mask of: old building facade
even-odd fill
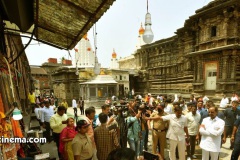
[[[61,101],[65,98],[70,106],[73,98],[74,97],[78,99],[78,98],[84,95],[80,95],[80,86],[79,84],[87,81],[93,78],[95,74],[94,73],[94,69],[79,68],[78,70],[78,74],[76,74],[76,68],[72,66],[63,66],[56,69],[54,70],[52,74],[52,79],[54,95],[59,98],[60,102]]]
[[[112,76],[117,83],[117,89],[115,97],[116,96],[123,97],[127,95],[130,89],[129,71],[125,70],[115,69],[109,69],[108,71],[107,69],[107,74]],[[112,94],[111,96],[113,96]]]
[[[151,44],[145,45],[134,54],[136,62],[137,68],[139,68],[139,74],[137,79],[138,85],[137,92],[149,92],[157,94],[164,93],[189,93],[208,94],[229,93],[238,90],[240,83],[240,64],[239,60],[240,52],[240,4],[238,0],[214,0],[204,7],[196,11],[196,14],[185,21],[184,27],[178,29],[175,36],[157,41]]]
[[[38,88],[41,91],[46,90],[50,90],[50,82],[49,84],[50,80],[49,77],[47,73],[43,68],[36,66],[30,66],[31,68],[31,75],[33,79],[33,82],[34,88]]]

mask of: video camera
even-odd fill
[[[125,105],[119,104],[121,105],[117,105],[114,107],[118,110],[117,111],[121,113],[123,117],[127,117],[128,113],[128,107],[129,106]]]
[[[121,100],[120,103],[120,105],[126,105],[130,102],[123,100]]]
[[[119,111],[128,111],[128,106],[127,105],[123,105],[119,104],[121,105],[116,105],[115,108]]]
[[[141,104],[142,103],[142,99],[141,95],[137,95],[135,99],[135,101],[137,104]]]
[[[143,114],[147,117],[150,117],[150,114],[146,111],[149,110],[149,106],[148,108],[147,104],[143,103],[142,104],[138,106],[138,111],[139,109],[142,113]]]

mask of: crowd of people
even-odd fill
[[[85,109],[83,99],[80,97],[78,101],[74,97],[72,101],[72,106],[74,110],[74,114],[77,115],[77,107],[81,108],[81,114],[86,116],[75,123],[74,118],[68,118],[66,112],[68,105],[64,99],[58,106],[53,106],[51,101],[47,100],[40,102],[40,107],[35,107],[35,112],[41,126],[45,129],[44,134],[48,142],[55,141],[58,148],[58,154],[61,159],[70,160],[111,160],[120,159],[122,152],[126,154],[131,153],[140,160],[150,149],[153,156],[157,155],[159,159],[165,159],[164,150],[169,142],[169,159],[174,160],[177,158],[180,160],[186,160],[185,155],[187,155],[187,159],[194,159],[198,157],[194,154],[197,142],[202,150],[202,160],[217,160],[219,156],[221,145],[226,142],[227,137],[230,137],[231,142],[229,148],[233,149],[231,157],[232,160],[237,160],[240,152],[240,112],[239,101],[237,96],[229,101],[224,107],[218,107],[206,96],[202,96],[195,99],[193,95],[186,101],[180,96],[175,95],[173,99],[170,97],[159,95],[155,98],[149,93],[144,98],[140,95],[135,96],[134,100],[128,101],[120,100],[119,102],[108,100],[102,107],[102,112],[96,117],[96,108],[92,106]],[[148,135],[152,133],[152,140],[149,141]],[[148,143],[152,143],[152,149],[148,148]],[[225,101],[226,96],[222,96]]]

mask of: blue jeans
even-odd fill
[[[135,141],[135,140],[128,139],[128,142],[131,149],[135,151],[136,156],[139,156],[140,145],[139,141]]]
[[[146,130],[142,130],[144,131],[141,131],[142,137],[140,141],[140,155],[143,155],[143,150],[145,143]]]

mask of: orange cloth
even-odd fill
[[[23,138],[23,136],[20,126],[19,121],[15,120],[12,118],[11,117],[11,121],[13,133],[15,137]]]
[[[4,110],[4,108],[1,94],[0,92],[0,111],[4,113],[5,113]]]

